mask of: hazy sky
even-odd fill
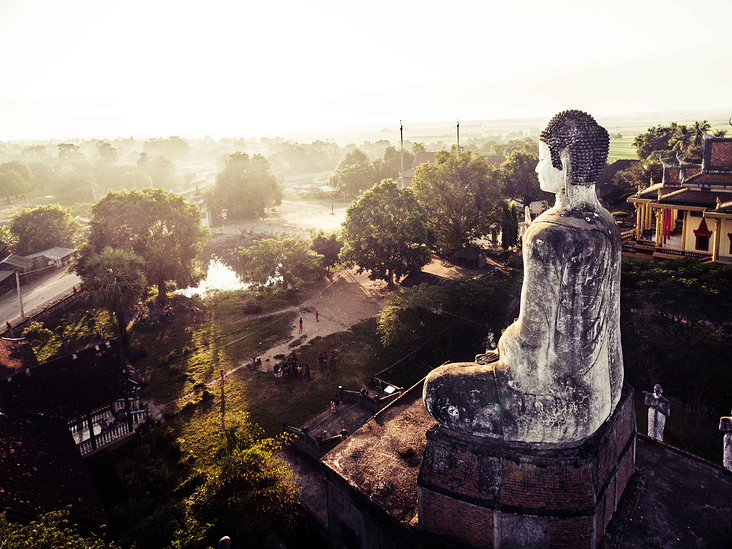
[[[596,115],[669,110],[732,108],[732,1],[620,0],[601,2],[590,0],[529,0],[462,2],[337,1],[275,0],[248,1],[70,0],[0,0],[0,139],[177,135],[248,136],[281,134],[315,128],[397,124],[400,118],[408,122],[548,116],[563,108],[582,108]]]

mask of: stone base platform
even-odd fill
[[[626,385],[616,409],[595,434],[579,446],[564,448],[549,448],[534,444],[510,443],[459,433],[437,426],[427,432],[427,444],[418,479],[419,527],[426,531],[472,547],[489,548],[580,548],[595,549],[599,544],[626,485],[635,468],[635,443],[636,425],[631,388]]]

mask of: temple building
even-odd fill
[[[635,245],[637,251],[653,253],[653,257],[668,258],[686,256],[717,261],[732,262],[732,139],[705,135],[702,164],[698,164],[681,161],[677,164],[663,162],[663,174],[662,181],[629,197],[628,201],[634,204],[636,211],[636,228],[630,239]]]

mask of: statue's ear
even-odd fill
[[[560,153],[560,157],[562,165],[562,170],[565,174],[569,172],[570,164],[570,159],[569,148],[565,147]]]

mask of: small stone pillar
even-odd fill
[[[219,540],[219,544],[218,545],[219,549],[231,549],[231,540],[228,536],[224,536]]]
[[[732,471],[732,417],[721,417],[720,419],[719,430],[724,432],[723,453],[723,464],[726,469]]]
[[[653,393],[645,392],[645,405],[649,406],[648,415],[648,436],[657,440],[663,441],[664,431],[666,419],[670,414],[670,405],[668,399],[662,396],[663,391],[660,384],[655,384]]]

